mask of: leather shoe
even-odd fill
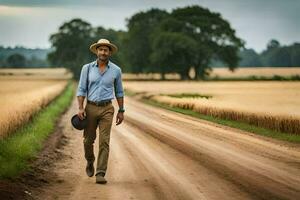
[[[87,176],[92,177],[94,174],[94,169],[93,162],[88,162],[86,168],[86,172]]]
[[[105,179],[103,174],[99,173],[96,175],[96,183],[103,184],[107,183],[107,180]]]

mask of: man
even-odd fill
[[[81,119],[87,118],[87,126],[84,130],[84,146],[85,158],[87,161],[86,172],[89,177],[94,176],[94,164],[95,158],[93,149],[93,145],[96,138],[96,131],[99,126],[99,149],[97,161],[96,176],[96,183],[104,184],[107,182],[104,177],[106,173],[109,154],[109,145],[111,128],[114,112],[114,108],[111,102],[115,94],[119,108],[116,118],[116,125],[121,124],[124,118],[124,112],[123,97],[124,95],[121,76],[121,69],[116,64],[112,63],[109,59],[112,54],[117,52],[117,47],[109,41],[105,39],[101,39],[96,43],[91,45],[90,50],[97,55],[97,60],[83,66],[81,73],[77,92],[77,96],[79,107],[78,117]],[[82,106],[86,95],[87,97],[87,103],[85,108]]]

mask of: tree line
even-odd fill
[[[265,50],[259,54],[257,53],[252,49],[246,49],[242,50],[239,54],[242,59],[241,60],[239,66],[242,67],[246,66],[267,67],[282,67],[286,66],[291,67],[299,67],[300,65],[300,43],[296,43],[286,46],[284,46],[280,45],[279,41],[272,39],[267,45],[266,50]]]
[[[276,40],[272,38],[267,45],[265,50],[258,54],[255,50],[245,48],[241,49],[238,54],[240,59],[238,67],[300,67],[300,43],[295,43],[287,46],[283,46]],[[28,49],[23,47],[5,48],[0,46],[0,68],[27,68],[54,67],[47,61],[47,54],[52,50],[48,49]],[[213,59],[210,63],[210,66],[214,68],[217,67],[226,67],[226,64]],[[127,66],[123,69],[127,72],[130,72]],[[122,64],[123,62],[118,59]]]
[[[210,62],[213,58],[220,60],[224,63],[232,70],[236,68],[239,61],[238,52],[244,46],[244,42],[236,36],[235,31],[230,25],[228,21],[222,18],[221,14],[212,12],[206,8],[198,6],[189,6],[182,8],[178,8],[169,13],[165,10],[155,9],[139,12],[126,20],[128,31],[118,31],[101,27],[93,27],[87,22],[80,19],[74,19],[63,24],[58,31],[50,36],[50,41],[54,50],[48,56],[49,61],[54,65],[69,67],[73,71],[75,78],[79,77],[81,66],[95,58],[93,54],[88,51],[89,45],[101,38],[106,38],[112,41],[119,47],[120,51],[111,59],[122,67],[124,71],[134,73],[160,73],[164,78],[164,74],[174,72],[180,74],[182,79],[190,79],[189,74],[190,69],[194,68],[196,72],[195,79],[200,79],[205,77],[211,69]]]
[[[47,60],[47,55],[50,51],[50,49],[29,49],[22,47],[18,46],[14,48],[7,47],[7,48],[0,46],[0,67],[5,68],[13,68],[34,67],[48,67],[51,65],[50,64]]]

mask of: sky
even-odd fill
[[[268,42],[272,39],[277,39],[283,45],[289,45],[296,42],[300,42],[300,0],[121,0],[18,0],[0,0],[0,46],[10,47],[19,46],[23,46],[29,48],[50,48],[49,36],[53,33],[57,32],[60,25],[74,18],[80,18],[90,23],[93,27],[100,26],[107,28],[112,28],[116,30],[127,30],[126,23],[126,19],[140,11],[145,11],[151,8],[158,8],[166,10],[169,12],[176,8],[192,5],[198,5],[209,9],[213,12],[217,12],[221,14],[223,18],[229,21],[232,28],[236,30],[236,35],[245,41],[247,48],[252,48],[258,52],[260,52],[265,49]]]

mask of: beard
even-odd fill
[[[107,62],[109,58],[109,56],[103,55],[99,55],[98,58],[99,61],[103,62]]]

